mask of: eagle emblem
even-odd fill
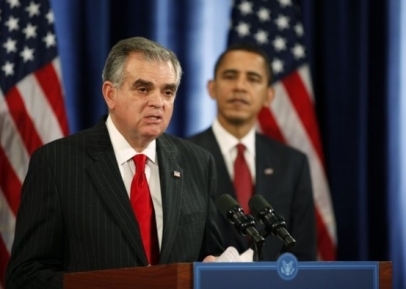
[[[280,269],[283,274],[287,276],[291,276],[295,271],[294,265],[293,261],[287,262],[283,260],[282,259],[281,267]]]

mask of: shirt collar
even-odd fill
[[[114,124],[110,116],[110,114],[106,120],[106,124],[115,154],[117,158],[118,163],[121,165],[127,162],[128,160],[133,158],[137,153],[131,146],[124,137],[118,130]],[[156,163],[156,140],[152,140],[148,145],[141,153],[146,155],[150,161]]]
[[[214,121],[212,126],[213,132],[219,144],[222,154],[229,154],[233,150],[234,150],[237,144],[241,142],[245,146],[247,151],[253,156],[255,156],[255,135],[256,129],[254,125],[251,129],[240,141],[236,138],[225,129],[220,123],[217,118]]]

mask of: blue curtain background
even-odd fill
[[[401,81],[406,79],[406,8],[403,0],[342,0],[330,1],[302,0],[301,4],[306,35],[307,52],[310,60],[317,111],[327,163],[327,169],[337,224],[339,260],[392,260],[394,269],[394,288],[406,288],[405,277],[406,212],[406,85]],[[168,131],[182,138],[209,126],[215,116],[215,107],[205,91],[206,81],[211,77],[215,59],[226,46],[231,1],[205,0],[120,0],[51,0],[55,15],[70,128],[72,133],[93,125],[107,111],[101,93],[101,73],[108,51],[119,39],[132,36],[143,36],[154,40],[174,50],[180,59],[185,71],[176,101],[174,117]]]
[[[387,109],[389,125],[388,137],[389,149],[388,157],[389,161],[388,171],[389,175],[388,182],[389,204],[390,246],[390,255],[396,268],[394,276],[394,280],[395,288],[406,288],[405,274],[406,270],[406,252],[405,248],[406,240],[406,177],[406,81],[406,3],[403,1],[391,0],[389,3],[389,13],[390,17],[389,28],[389,52],[387,72],[386,78],[388,79],[387,100],[388,105]]]

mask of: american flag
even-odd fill
[[[48,0],[1,0],[0,9],[0,135],[0,288],[4,286],[4,274],[6,265],[8,261],[14,236],[15,218],[19,206],[21,186],[26,174],[29,158],[35,149],[48,142],[68,134],[68,127],[61,80],[60,63],[58,56],[54,26],[54,17]]]
[[[323,260],[336,260],[336,228],[335,221],[326,174],[323,154],[314,107],[314,96],[312,90],[311,79],[303,40],[304,30],[300,18],[300,8],[291,0],[233,0],[231,24],[228,37],[228,44],[245,41],[257,43],[269,54],[274,75],[273,84],[276,95],[271,107],[262,110],[259,116],[259,127],[263,133],[306,153],[309,159],[315,200],[318,240],[318,259]]]

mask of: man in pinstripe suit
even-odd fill
[[[215,158],[218,175],[218,194],[229,194],[238,200],[233,180],[242,176],[234,174],[233,165],[237,155],[236,144],[243,144],[246,148],[244,157],[247,161],[253,184],[253,193],[262,195],[274,208],[277,213],[282,215],[286,220],[288,230],[296,241],[295,247],[291,251],[300,261],[316,260],[316,226],[314,205],[308,160],[304,154],[256,132],[256,125],[258,114],[263,106],[268,108],[275,94],[271,85],[272,76],[269,58],[265,52],[257,46],[244,43],[240,43],[229,47],[220,56],[215,64],[214,77],[208,84],[208,90],[211,97],[217,102],[217,117],[212,126],[199,134],[192,136],[190,140],[211,152]],[[220,215],[218,222],[223,236],[225,247],[233,246],[241,253],[245,251],[249,245],[246,238],[240,236],[237,231]],[[284,251],[283,244],[277,237],[269,236],[265,241],[263,256],[266,261],[274,261],[280,253]],[[242,207],[247,207],[248,204],[241,201]]]
[[[109,110],[109,115],[94,127],[48,144],[33,153],[22,191],[21,203],[17,217],[16,232],[11,256],[6,275],[7,288],[63,288],[63,273],[149,265],[142,243],[138,224],[129,200],[131,182],[135,168],[131,158],[140,152],[148,157],[145,171],[154,205],[159,245],[159,264],[199,261],[208,256],[221,254],[223,249],[220,234],[213,218],[216,214],[213,199],[217,185],[216,171],[213,157],[206,151],[188,142],[164,133],[172,115],[174,102],[182,71],[178,60],[172,52],[154,42],[138,37],[121,40],[110,52],[103,71],[103,95]]]

